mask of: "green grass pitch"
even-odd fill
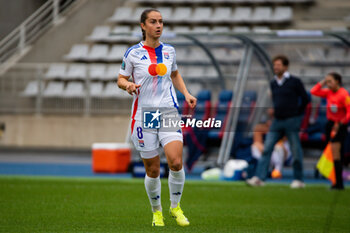
[[[251,188],[240,182],[217,182],[187,181],[181,203],[186,216],[190,219],[191,226],[184,228],[178,226],[168,213],[169,199],[167,180],[162,180],[162,197],[163,211],[166,226],[162,228],[155,228],[151,226],[152,216],[148,200],[144,188],[143,179],[67,178],[43,177],[16,177],[0,176],[0,232],[143,232],[279,232],[350,232],[350,190],[340,191],[329,191],[327,185],[310,185],[302,190],[291,190],[287,185],[277,184],[272,184],[259,188]]]

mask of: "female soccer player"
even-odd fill
[[[341,87],[342,83],[342,77],[337,73],[329,73],[323,80],[315,85],[311,90],[311,94],[327,99],[327,117],[328,121],[326,125],[326,136],[327,142],[331,141],[331,145],[334,162],[336,178],[336,184],[331,187],[333,189],[344,189],[342,175],[341,151],[341,147],[346,137],[347,133],[347,125],[350,119],[350,97],[348,93],[345,89]],[[336,132],[335,136],[331,137],[332,129]],[[325,84],[328,88],[322,88]]]
[[[140,23],[143,36],[143,41],[129,48],[125,53],[118,78],[118,86],[126,91],[133,96],[131,135],[132,140],[136,148],[140,153],[142,159],[146,170],[145,182],[145,186],[153,212],[153,226],[164,226],[161,203],[160,160],[158,149],[160,144],[162,145],[170,168],[168,181],[171,201],[170,212],[171,216],[175,218],[178,225],[183,226],[189,225],[189,221],[184,215],[180,207],[180,202],[183,190],[185,179],[182,157],[183,143],[183,136],[181,130],[171,131],[156,129],[146,129],[143,127],[142,108],[148,107],[152,107],[156,108],[163,107],[177,112],[177,108],[178,104],[174,87],[184,94],[186,101],[192,109],[195,107],[197,102],[196,98],[189,94],[182,78],[177,69],[175,49],[170,45],[162,43],[159,39],[161,36],[163,28],[163,22],[162,17],[159,11],[154,9],[147,9],[141,15]],[[157,112],[153,114],[151,121],[158,119],[161,113]],[[128,81],[130,76],[132,76],[133,81]]]

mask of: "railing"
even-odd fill
[[[0,41],[0,69],[1,71],[1,66],[13,56],[17,54],[20,55],[24,53],[26,46],[33,42],[36,39],[48,28],[53,24],[57,23],[61,15],[75,0],[49,0],[44,4],[21,24],[16,28],[8,35]]]
[[[68,114],[89,115],[130,114],[130,109],[132,98],[123,90],[122,95],[106,92],[107,85],[112,84],[116,93],[118,90],[115,80],[94,80],[88,77],[72,79],[57,78],[49,79],[45,76],[50,66],[48,63],[18,63],[11,70],[4,75],[0,77],[0,114]],[[79,95],[70,95],[65,91],[71,82],[80,83],[83,89],[78,90]],[[48,94],[46,90],[51,82],[62,83],[63,89],[58,94],[55,89],[53,94]],[[92,86],[97,83],[102,83],[104,87],[99,95],[91,94]],[[34,84],[28,89],[31,83]]]

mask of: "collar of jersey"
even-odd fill
[[[144,45],[143,42],[140,42],[141,46],[147,48],[156,49],[163,45],[162,41],[161,43],[160,41],[160,45],[155,48],[148,46]]]

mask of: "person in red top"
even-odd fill
[[[311,94],[317,96],[327,99],[327,117],[328,121],[326,125],[326,138],[327,142],[331,141],[331,145],[334,162],[336,177],[336,184],[331,189],[344,189],[342,176],[341,149],[343,143],[346,137],[347,133],[347,125],[350,120],[350,98],[349,94],[346,89],[342,88],[342,78],[340,74],[333,72],[327,75],[323,80],[315,85],[311,90]],[[335,131],[335,135],[331,136],[331,131]],[[327,88],[323,88],[326,84]]]

